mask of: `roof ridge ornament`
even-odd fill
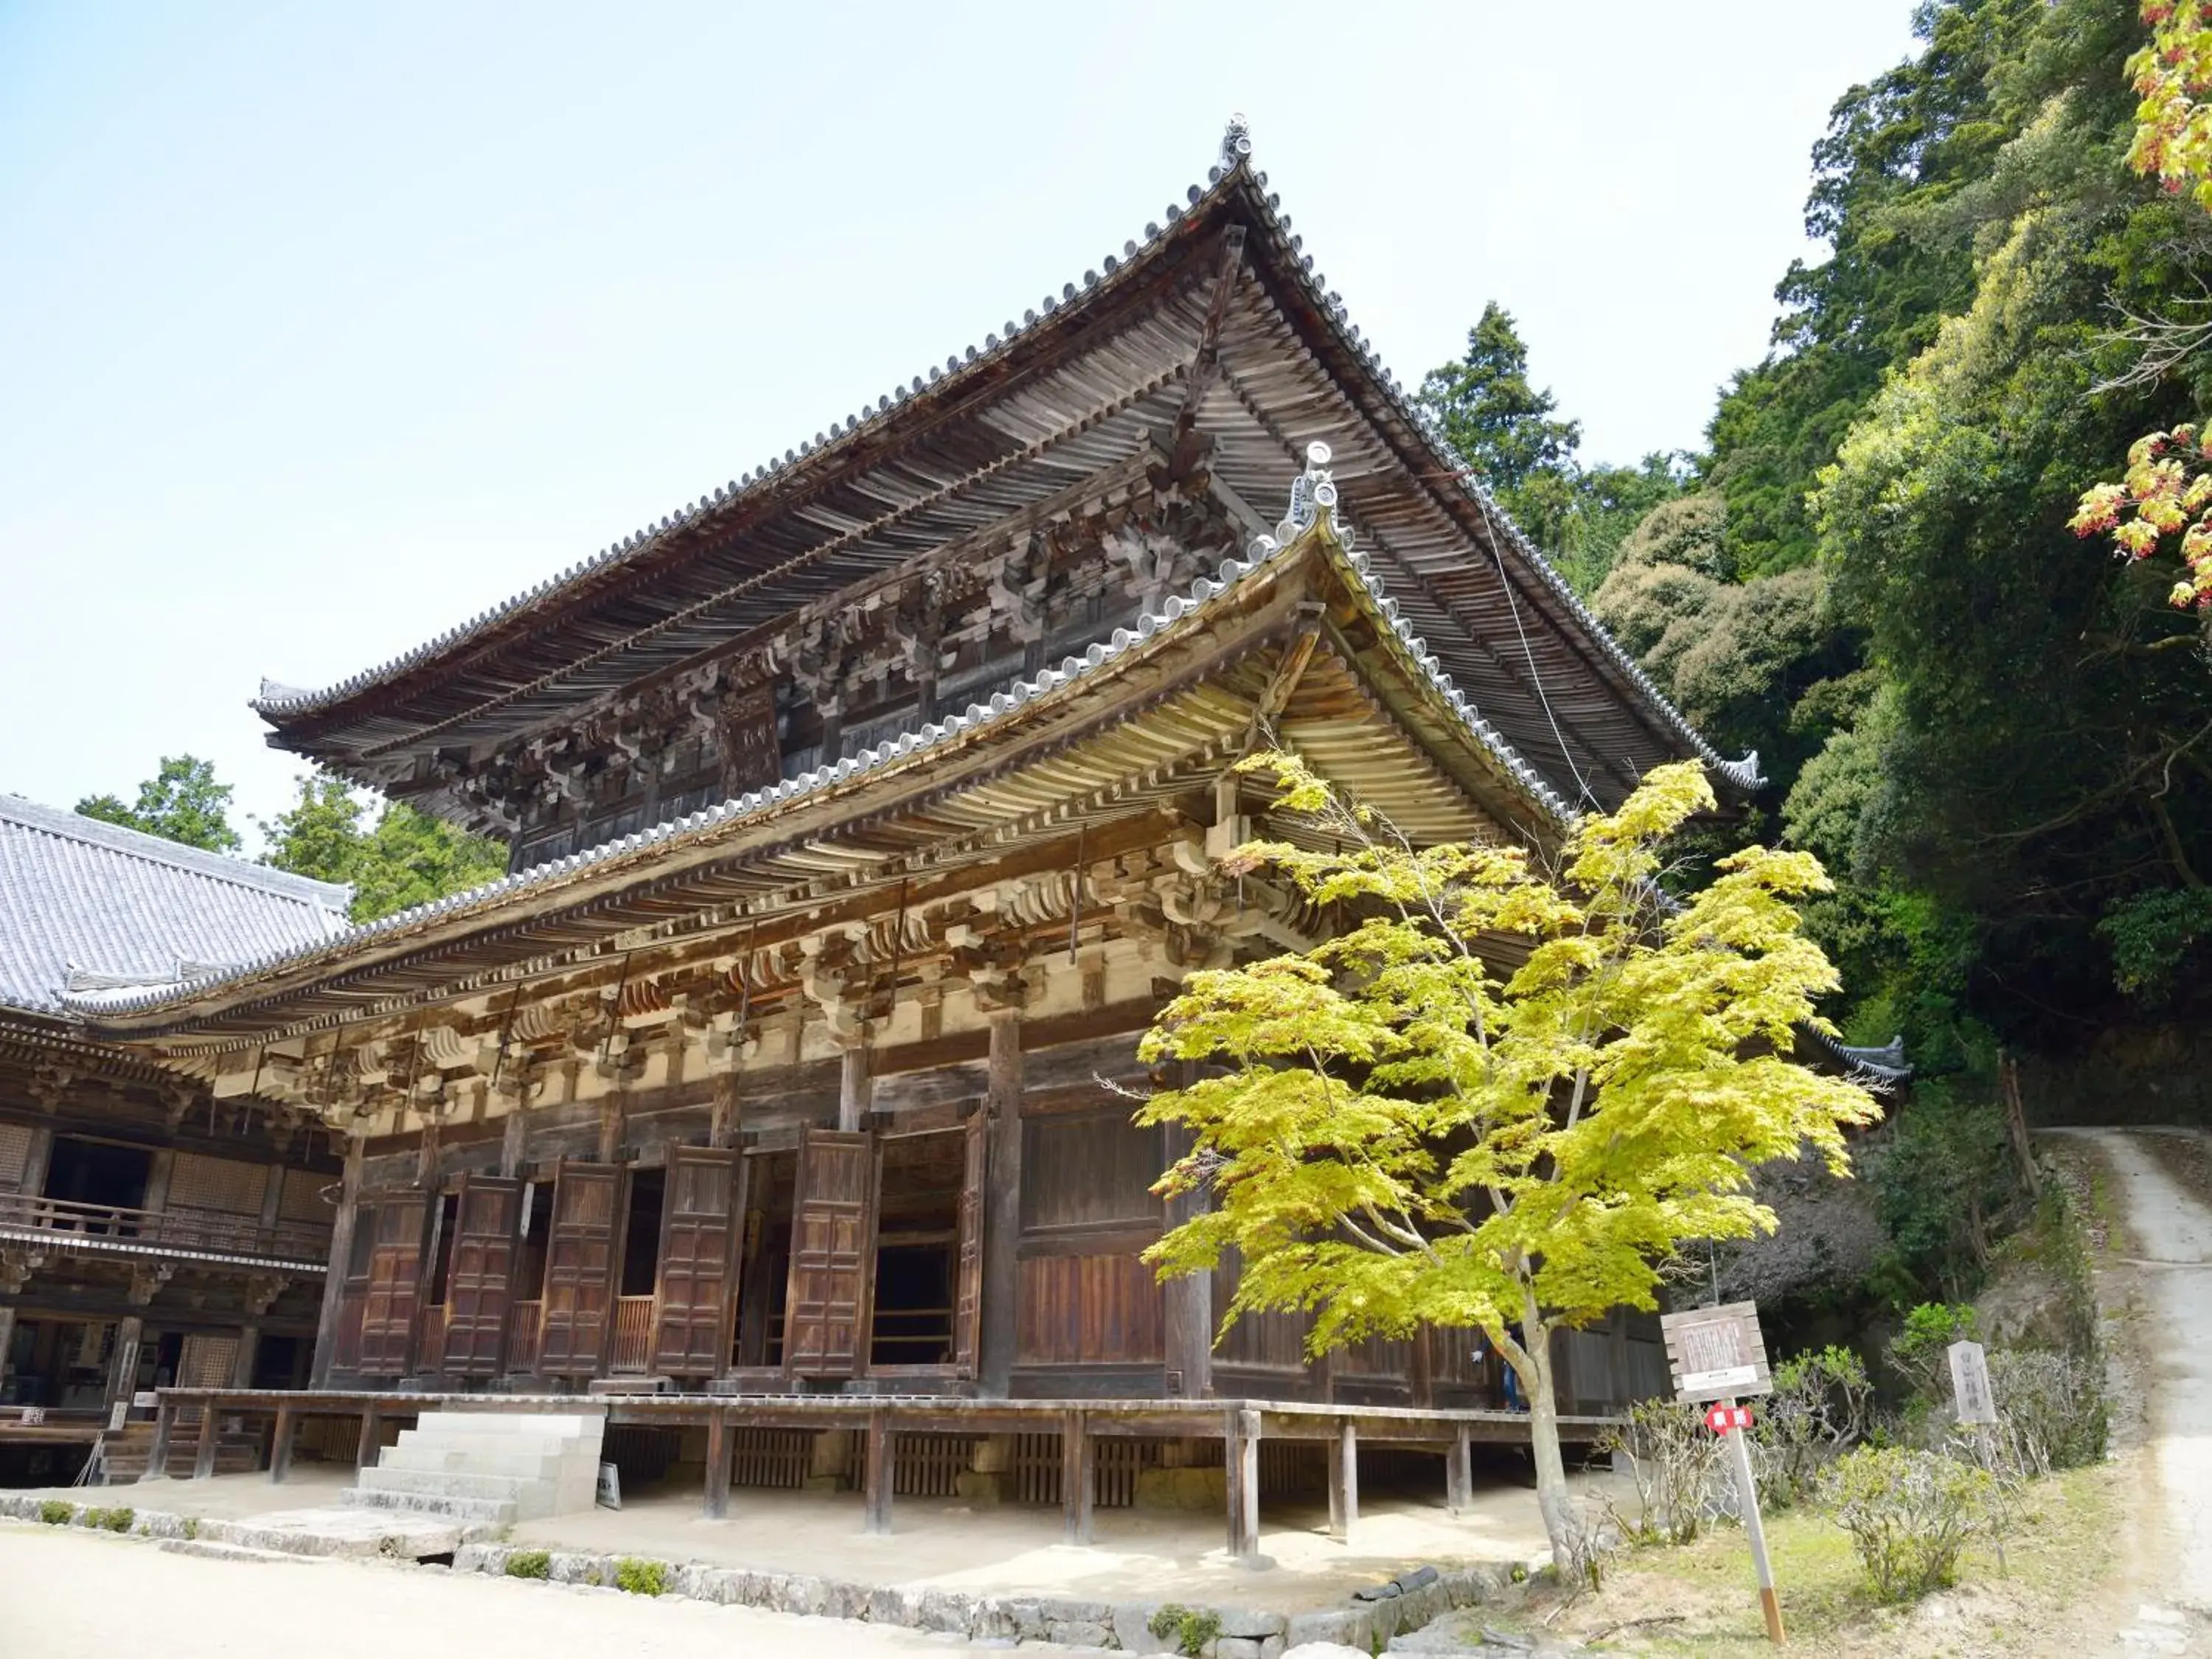
[[[1325,538],[1346,553],[1352,552],[1353,538],[1350,526],[1338,519],[1339,493],[1328,467],[1334,453],[1328,443],[1316,440],[1306,447],[1307,468],[1293,480],[1285,516],[1275,527],[1274,534],[1256,537],[1249,548],[1256,559],[1266,559],[1318,525]]]
[[[1219,165],[1224,175],[1249,163],[1253,149],[1249,120],[1241,112],[1231,114],[1224,130],[1220,147]]]

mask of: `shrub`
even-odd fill
[[[1887,1358],[1917,1395],[1932,1401],[1948,1398],[1948,1349],[1952,1343],[1978,1337],[1978,1322],[1974,1309],[1965,1304],[1917,1304],[1907,1313],[1903,1328],[1887,1346]]]
[[[1998,1437],[2010,1465],[2021,1475],[2039,1478],[2058,1469],[2084,1466],[2103,1458],[2110,1427],[2100,1367],[2066,1354],[2051,1352],[2000,1351],[1988,1355],[1991,1386],[1999,1413]]]
[[[181,1522],[181,1535],[187,1540],[197,1539],[199,1529],[199,1520],[196,1517],[187,1517]]]
[[[1794,1357],[1774,1370],[1772,1393],[1758,1403],[1753,1446],[1761,1499],[1777,1507],[1788,1507],[1812,1494],[1821,1469],[1863,1438],[1870,1424],[1872,1388],[1863,1362],[1849,1350],[1833,1346]]]
[[[1172,1637],[1177,1641],[1177,1651],[1187,1656],[1198,1656],[1220,1634],[1221,1622],[1218,1615],[1210,1611],[1192,1609],[1176,1603],[1167,1603],[1157,1609],[1148,1620],[1147,1628],[1153,1636],[1164,1639]]]
[[[1623,1534],[1648,1543],[1666,1538],[1680,1544],[1692,1540],[1714,1510],[1717,1470],[1723,1448],[1720,1439],[1704,1427],[1699,1410],[1663,1398],[1638,1401],[1627,1410],[1626,1425],[1609,1432],[1600,1448],[1627,1457],[1642,1512],[1636,1524],[1622,1523]]]
[[[46,1500],[40,1504],[39,1519],[46,1525],[62,1526],[70,1524],[74,1517],[74,1505],[63,1500]]]
[[[666,1565],[656,1560],[631,1557],[618,1559],[615,1569],[615,1586],[629,1594],[658,1596],[666,1593],[668,1576]]]
[[[134,1510],[127,1506],[94,1509],[88,1511],[84,1523],[90,1527],[121,1534],[129,1533],[136,1520]]]
[[[503,1569],[505,1576],[519,1579],[542,1580],[548,1578],[550,1572],[550,1553],[538,1548],[513,1551],[506,1559]]]
[[[1820,1480],[1820,1492],[1835,1522],[1849,1534],[1875,1593],[1885,1601],[1903,1601],[1955,1583],[1960,1558],[1969,1542],[1991,1523],[1996,1485],[1988,1472],[1930,1452],[1902,1448],[1861,1449],[1838,1461]]]

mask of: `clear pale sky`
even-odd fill
[[[101,789],[128,795],[166,752],[210,757],[247,813],[277,811],[301,763],[266,747],[246,702],[261,677],[316,687],[386,659],[759,464],[1035,306],[1201,183],[1231,111],[1249,115],[1260,166],[1353,317],[1407,381],[1457,353],[1486,299],[1504,303],[1595,460],[1698,445],[1717,386],[1765,351],[1777,278],[1801,252],[1808,152],[1838,95],[1909,52],[1911,0],[1614,0],[1334,4],[896,5],[235,4],[0,0],[0,788],[63,806]]]

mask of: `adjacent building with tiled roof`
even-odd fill
[[[0,1485],[66,1478],[99,1446],[100,1466],[115,1475],[144,1457],[146,1431],[129,1425],[129,1399],[164,1382],[288,1382],[304,1376],[324,1278],[336,1167],[327,1139],[277,1107],[215,1101],[207,1085],[89,1036],[69,1004],[156,989],[332,939],[344,930],[350,891],[8,795],[0,797]],[[255,1454],[243,1443],[210,1449],[231,1468]],[[125,1425],[108,1427],[119,1404]]]

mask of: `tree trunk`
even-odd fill
[[[1534,1375],[1522,1374],[1529,1410],[1532,1452],[1540,1510],[1562,1583],[1572,1570],[1576,1526],[1567,1486],[1558,1425],[1549,1330],[1543,1322],[1533,1316],[1523,1320],[1522,1340]]]

